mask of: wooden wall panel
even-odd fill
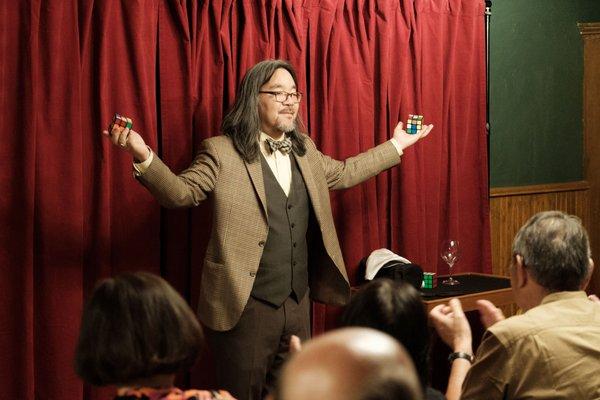
[[[600,295],[600,22],[579,24],[580,31],[583,42],[584,67],[583,86],[583,118],[584,140],[584,169],[585,179],[590,183],[590,213],[591,217],[589,231],[593,256],[595,260],[596,266],[589,291]]]
[[[492,265],[493,273],[497,275],[509,276],[508,266],[510,262],[512,242],[515,235],[527,219],[537,212],[549,210],[560,210],[570,214],[577,215],[582,221],[587,230],[590,222],[589,194],[589,186],[586,181],[561,184],[544,185],[510,188],[500,188],[492,189],[490,195],[491,238],[492,250]]]

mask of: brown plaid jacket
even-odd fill
[[[145,174],[138,177],[163,206],[170,208],[194,206],[211,196],[213,203],[213,219],[211,237],[207,248],[202,275],[198,309],[199,319],[212,330],[223,331],[233,328],[238,321],[250,295],[268,232],[266,197],[260,161],[249,163],[245,162],[227,136],[216,136],[203,141],[200,152],[188,168],[176,176],[156,155]],[[342,161],[335,160],[319,152],[310,138],[306,136],[307,153],[303,156],[295,156],[306,185],[322,238],[322,244],[309,249],[309,282],[311,299],[321,302],[340,305],[347,303],[349,296],[349,284],[333,220],[328,190],[348,188],[357,184],[400,162],[400,157],[394,145],[388,141],[368,151]]]

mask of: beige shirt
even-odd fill
[[[540,305],[521,315],[509,318],[494,325],[485,333],[481,344],[477,351],[476,360],[464,381],[461,399],[600,399],[600,306],[587,298],[585,292],[556,292],[545,297]]]
[[[281,187],[286,195],[289,195],[290,185],[291,187],[291,164],[289,154],[284,154],[280,151],[270,152],[267,148],[266,140],[269,136],[264,132],[260,132],[259,141],[259,147],[261,151]],[[153,159],[153,151],[148,147],[149,153],[149,157],[144,161],[140,163],[134,163],[134,176],[139,176],[147,170]],[[400,155],[404,154],[397,140],[393,138],[390,140]]]

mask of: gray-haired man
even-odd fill
[[[578,218],[558,211],[549,211],[536,214],[525,223],[514,239],[511,269],[511,283],[517,305],[523,310],[524,314],[506,319],[490,302],[482,301],[479,305],[483,323],[488,327],[471,367],[471,332],[458,300],[453,299],[448,306],[441,305],[433,309],[430,315],[438,333],[455,350],[447,395],[447,399],[528,399],[532,398],[555,399],[600,399],[600,306],[583,292],[589,281],[593,268],[588,237]]]

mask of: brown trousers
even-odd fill
[[[291,335],[296,335],[303,341],[310,338],[309,297],[307,292],[299,304],[291,296],[278,308],[259,300],[250,297],[238,323],[232,330],[221,332],[206,329],[205,333],[215,360],[217,387],[227,390],[238,400],[261,400],[274,388],[282,365],[288,354],[289,339]]]

